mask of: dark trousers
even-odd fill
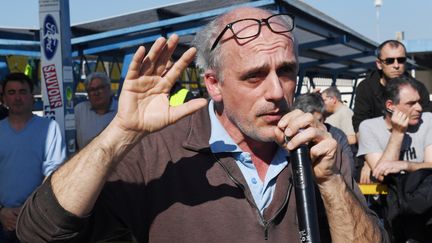
[[[3,231],[3,230],[0,226],[0,243],[18,243],[20,242],[17,237],[15,231]]]

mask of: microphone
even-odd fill
[[[299,233],[299,242],[318,243],[320,242],[320,237],[318,224],[315,192],[314,181],[312,171],[312,166],[309,152],[309,148],[305,145],[302,145],[294,150],[290,151],[291,162],[295,192],[296,202]]]

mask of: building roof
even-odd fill
[[[180,43],[177,55],[187,49],[194,35],[203,25],[216,16],[238,6],[255,6],[293,14],[295,18],[296,25],[295,34],[299,44],[300,75],[308,77],[355,78],[373,68],[375,59],[374,54],[377,43],[365,37],[339,22],[299,0],[272,1],[268,0],[207,0],[203,1],[189,1],[148,10],[132,12],[119,16],[73,25],[71,29],[72,56],[95,55],[104,58],[122,58],[125,54],[133,51],[140,45],[149,45],[160,36],[166,36],[176,32],[180,37]],[[0,28],[0,55],[27,55],[37,57],[39,53],[39,30],[31,30]]]

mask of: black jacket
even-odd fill
[[[367,78],[360,83],[356,89],[355,95],[354,112],[352,119],[353,125],[355,132],[358,132],[359,124],[364,120],[381,116],[383,115],[384,105],[383,95],[385,88],[379,81],[381,76],[379,71],[375,70],[370,73]],[[424,84],[416,80],[418,85],[421,98],[420,103],[424,111],[432,112],[432,104],[429,98],[429,93]],[[409,75],[407,72],[406,74],[408,77]]]
[[[389,193],[386,199],[388,208],[386,219],[394,237],[393,242],[405,242],[409,239],[413,239],[417,242],[429,242],[432,237],[432,169],[422,169],[406,174],[393,174],[385,177],[385,182],[388,186]]]

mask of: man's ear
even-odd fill
[[[386,100],[385,104],[385,108],[388,112],[392,113],[394,110],[394,104],[392,100]]]
[[[204,80],[208,93],[212,99],[216,102],[220,102],[222,99],[222,93],[220,87],[220,82],[217,77],[214,71],[213,70],[209,70],[205,72],[204,76]]]
[[[376,65],[378,70],[382,70],[383,69],[381,60],[378,58],[376,60]]]
[[[332,104],[335,105],[336,104],[338,100],[336,96],[332,96],[331,98],[332,100]]]

